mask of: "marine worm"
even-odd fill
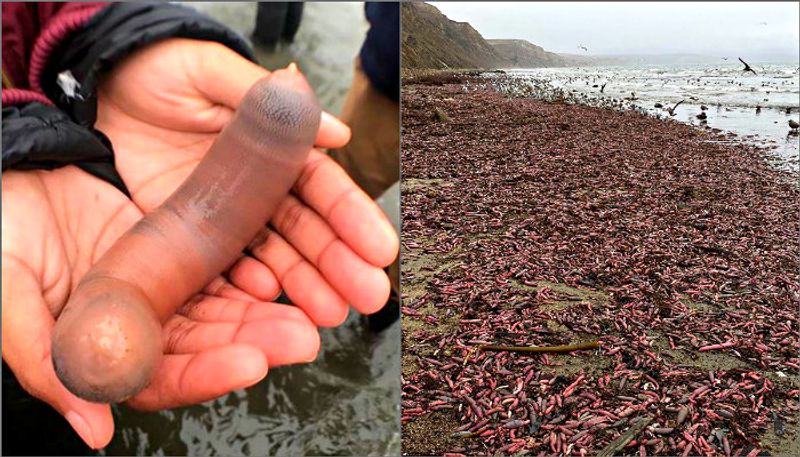
[[[121,236],[90,270],[72,293],[55,326],[52,347],[52,360],[58,377],[69,390],[80,397],[93,402],[119,402],[131,397],[150,383],[162,358],[162,325],[184,303],[238,259],[242,251],[269,220],[298,177],[314,142],[321,116],[319,104],[307,81],[293,64],[258,81],[250,88],[229,124],[221,131],[205,156],[190,175],[162,205],[147,215]]]
[[[481,345],[477,347],[483,351],[501,351],[527,353],[545,353],[549,352],[554,353],[561,353],[582,350],[586,350],[599,348],[600,346],[599,341],[591,341],[566,345],[541,347],[515,346],[493,345]]]

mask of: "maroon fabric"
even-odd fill
[[[37,39],[30,57],[28,76],[28,81],[32,89],[38,92],[42,92],[41,77],[50,56],[60,43],[74,31],[82,28],[104,5],[90,5],[83,7],[83,3],[81,8],[69,9],[64,9],[45,27]]]
[[[58,40],[62,40],[68,33],[83,25],[103,6],[109,2],[91,2],[87,3],[73,2],[64,3],[54,2],[2,2],[2,64],[3,72],[15,88],[30,88],[31,69],[40,70]],[[32,55],[36,57],[36,65],[32,69],[31,62]]]
[[[5,106],[17,104],[24,104],[32,102],[38,102],[50,106],[54,104],[46,97],[40,93],[25,89],[11,88],[4,88],[2,91],[2,105]]]

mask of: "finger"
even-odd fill
[[[204,322],[194,321],[177,314],[166,323],[163,334],[165,354],[192,354],[206,351],[234,343],[246,344],[260,349],[265,355],[271,367],[291,364],[312,362],[319,352],[320,340],[316,326],[305,315],[303,320],[296,318],[255,320],[236,322]],[[295,308],[298,313],[303,314],[301,310]]]
[[[318,214],[290,194],[280,204],[271,223],[284,238],[307,259],[311,262],[340,295],[358,311],[365,314],[376,312],[385,304],[390,292],[390,284],[387,276],[383,270],[366,262],[339,239],[330,227]]]
[[[249,256],[242,256],[229,271],[228,276],[232,284],[248,294],[260,300],[267,301],[275,300],[280,294],[281,290],[277,279],[272,271],[264,264]]]
[[[268,369],[267,359],[260,349],[248,345],[236,343],[193,354],[169,355],[165,356],[151,384],[128,402],[134,408],[145,410],[155,410],[171,408],[199,403],[213,399],[235,390],[251,386],[259,382],[266,376]]]
[[[340,166],[325,154],[313,149],[300,177],[295,183],[294,190],[301,200],[321,215],[343,241],[356,253],[375,266],[385,267],[391,264],[396,257],[399,249],[399,237],[386,216],[370,197],[357,186]]]
[[[274,272],[288,297],[309,316],[315,324],[324,327],[333,327],[341,324],[346,319],[348,312],[347,302],[332,288],[317,270],[277,233],[268,229],[264,229],[261,235],[251,246],[251,252],[258,259],[266,264]]]
[[[35,397],[45,402],[61,413],[87,445],[94,449],[105,447],[113,436],[114,425],[109,404],[91,403],[79,398],[67,390],[57,377],[51,359],[51,345],[54,320],[42,297],[40,288],[33,272],[25,267],[24,263],[4,254],[2,277],[2,355],[25,390]]]
[[[202,295],[198,295],[195,300],[189,302],[180,309],[178,313],[189,319],[200,322],[245,322],[268,319],[282,320],[291,319],[308,320],[308,316],[295,306],[261,302],[247,301]]]
[[[236,109],[246,93],[255,82],[268,75],[269,71],[250,61],[225,46],[215,43],[208,43],[209,48],[214,50],[212,55],[206,56],[200,63],[197,74],[193,75],[192,79],[197,89],[211,101]],[[351,135],[349,127],[329,113],[323,112],[320,125],[315,144],[323,148],[336,148],[344,146],[349,140]]]
[[[320,128],[317,134],[314,145],[321,148],[339,148],[344,146],[350,141],[351,135],[351,129],[335,116],[326,111],[322,111],[321,116]]]
[[[208,295],[234,299],[249,301],[259,301],[257,298],[230,283],[223,276],[218,276],[211,281],[203,290],[204,293]]]

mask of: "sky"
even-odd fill
[[[431,2],[452,20],[468,22],[486,38],[514,38],[525,39],[550,51],[562,53],[587,53],[577,48],[581,44],[588,48],[588,55],[689,53],[716,56],[740,56],[754,60],[768,60],[777,58],[796,61],[800,52],[800,2],[575,2]]]

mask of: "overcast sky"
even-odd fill
[[[800,50],[800,2],[728,2],[724,3],[664,2],[631,3],[615,2],[432,2],[450,19],[468,22],[486,38],[522,38],[551,51],[566,53],[584,53],[576,47],[580,44],[586,45],[590,54],[631,54],[686,53],[727,56],[735,55],[758,60],[779,56],[797,61]]]

